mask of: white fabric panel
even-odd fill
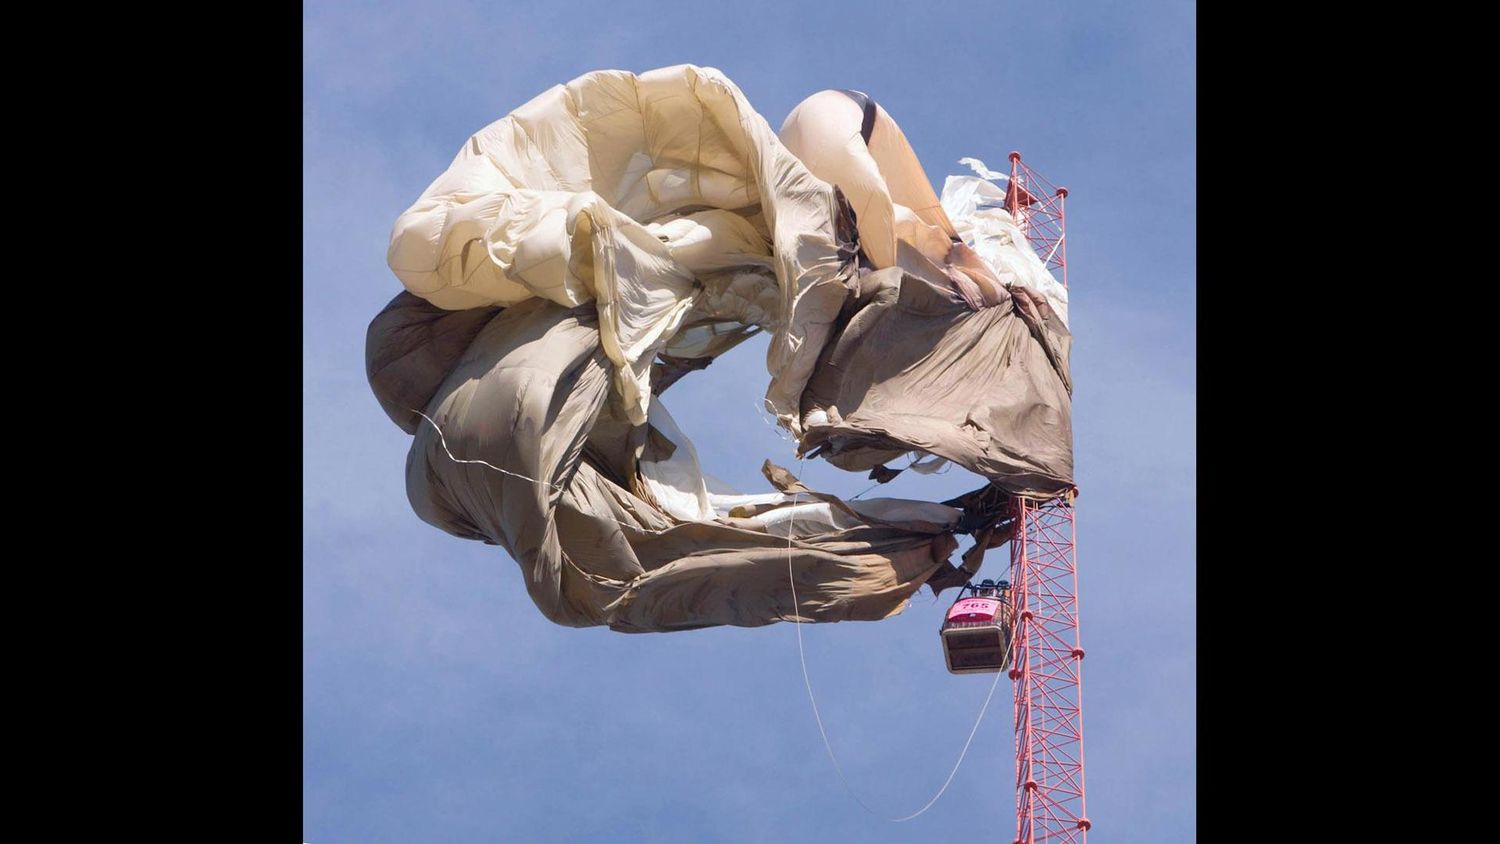
[[[1048,271],[1042,258],[1036,254],[1008,211],[1001,207],[981,208],[982,205],[1003,205],[1006,196],[1004,189],[981,177],[950,175],[945,180],[942,197],[942,203],[957,232],[1004,284],[1021,286],[1043,295],[1064,324],[1068,325],[1068,290]],[[1004,174],[996,174],[977,159],[963,158],[960,163],[969,163],[976,171],[1007,179]]]

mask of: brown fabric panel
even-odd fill
[[[689,372],[706,369],[715,359],[711,357],[691,358],[680,358],[665,354],[660,354],[652,366],[652,395],[659,395]]]
[[[606,396],[610,368],[599,345],[592,305],[568,310],[543,300],[532,300],[506,310],[483,328],[434,397],[426,412],[441,428],[449,450],[459,459],[484,461],[496,467],[456,462],[445,451],[434,427],[425,424],[417,430],[408,462],[408,494],[415,510],[427,522],[463,537],[477,533],[505,548],[522,567],[528,592],[545,615],[557,623],[580,627],[600,622],[590,607],[573,604],[561,588],[562,553],[552,512],[579,460],[588,428]]]
[[[954,541],[945,535],[916,547],[887,554],[837,554],[814,548],[795,549],[792,561],[798,608],[794,614],[786,548],[745,551],[710,550],[679,559],[644,578],[618,602],[610,628],[623,632],[657,632],[720,625],[753,627],[796,618],[817,622],[886,619],[902,610],[907,600],[937,567],[932,546]]]
[[[903,268],[889,268],[874,275],[900,274],[899,287],[884,284],[826,346],[804,396],[803,411],[827,410],[832,424],[811,428],[803,441],[804,450],[825,447],[821,455],[844,470],[866,471],[890,459],[891,451],[915,449],[944,457],[990,479],[1009,493],[1051,498],[1072,487],[1071,399],[1065,375],[1070,339],[1060,322],[1037,311],[1033,297],[1015,297],[1006,305],[973,311],[954,291],[945,275],[936,272],[912,273],[926,260],[902,243]],[[1018,311],[1021,305],[1032,308],[1030,321]]]
[[[1071,332],[1052,309],[1044,296],[1020,287],[1014,289],[1017,311],[1027,323],[1033,335],[1042,346],[1054,368],[1058,373],[1067,391],[1071,395],[1070,355],[1072,342]]]
[[[798,615],[810,621],[876,620],[896,613],[957,546],[951,534],[935,526],[875,525],[793,540],[725,522],[678,522],[614,482],[584,455],[584,443],[607,398],[608,370],[588,306],[570,310],[536,299],[506,310],[483,327],[424,410],[443,431],[424,423],[417,431],[408,460],[408,492],[414,508],[423,519],[453,534],[502,545],[519,563],[530,597],[550,620],[569,626],[606,625],[626,633],[680,630],[716,625],[760,626]],[[794,610],[787,580],[788,555],[797,584],[799,607]],[[483,460],[505,471],[453,460],[442,447],[442,440],[459,460]]]
[[[559,525],[589,525],[586,529],[565,531],[563,545],[572,564],[573,592],[587,593],[611,628],[625,632],[658,632],[716,625],[759,626],[793,616],[787,560],[796,576],[800,614],[809,621],[876,620],[895,614],[957,546],[955,538],[939,529],[925,532],[871,526],[831,535],[793,539],[723,522],[676,522],[622,490],[584,464],[559,505]],[[611,574],[571,549],[602,543],[610,543],[617,558],[628,554],[645,572],[629,580]],[[621,538],[628,546],[628,552],[619,548]]]
[[[413,410],[425,408],[440,385],[477,334],[501,309],[493,307],[459,311],[444,310],[404,290],[392,299],[368,326],[366,341],[366,366],[368,380],[380,406],[396,424],[409,434],[415,433],[422,420]]]

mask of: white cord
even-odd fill
[[[435,421],[420,411],[412,410],[432,425],[436,431],[442,446],[450,459],[457,463],[468,464],[480,464],[506,475],[550,487],[559,491],[563,490],[560,485],[528,477],[502,468],[478,459],[463,459],[455,457],[449,448],[442,430]]]
[[[794,616],[793,621],[796,630],[802,674],[815,719],[826,750],[844,788],[851,798],[872,815],[894,823],[915,819],[931,808],[946,791],[962,764],[984,717],[1000,678],[1004,672],[997,672],[972,729],[949,775],[937,793],[921,808],[912,814],[898,818],[889,818],[869,806],[858,796],[850,785],[835,754],[823,723],[810,680],[805,655],[805,649],[801,628],[800,604],[797,598],[792,567],[792,539],[794,532],[796,499],[800,492],[793,496],[793,508],[789,523],[787,558],[788,575],[793,599]],[[798,478],[802,477],[805,458],[799,462]]]
[[[966,741],[949,775],[938,791],[922,808],[902,818],[888,818],[873,809],[858,796],[850,785],[835,754],[823,723],[810,680],[805,655],[805,646],[801,630],[800,603],[796,593],[792,564],[792,548],[795,531],[795,509],[800,497],[800,490],[793,497],[788,526],[787,563],[789,582],[793,600],[794,618],[802,673],[812,710],[826,750],[848,795],[871,814],[891,822],[902,822],[914,819],[924,813],[938,801],[950,785],[962,764],[988,708],[1002,672],[996,672],[995,678]],[[436,430],[441,444],[448,457],[456,463],[482,465],[507,475],[558,490],[563,489],[560,485],[528,477],[493,465],[483,460],[458,458],[449,449],[441,427],[423,412],[412,409]],[[617,525],[644,532],[658,534],[664,531],[624,523],[611,518]],[[798,477],[804,473],[805,457],[799,460]]]
[[[782,440],[790,443],[794,442],[789,434],[779,423],[768,420],[762,413],[769,414],[772,420],[778,419],[772,408],[768,399],[763,399],[760,404],[753,404],[757,411],[757,417]]]
[[[447,446],[442,429],[429,417],[420,411],[407,408],[420,416],[433,426],[448,457],[455,462],[463,464],[479,464],[506,475],[527,481],[559,491],[565,490],[562,485],[536,479],[495,466],[483,460],[475,459],[464,459],[456,457]],[[659,535],[673,529],[674,525],[658,529],[623,522],[608,516],[593,514],[595,518],[611,521],[621,527],[641,533]],[[565,560],[577,571],[587,577],[594,577],[584,572],[564,556]]]

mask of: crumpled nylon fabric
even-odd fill
[[[370,323],[366,373],[383,410],[414,439],[407,460],[407,496],[420,518],[454,535],[502,546],[519,563],[530,596],[546,617],[560,624],[642,632],[800,621],[876,620],[897,613],[923,583],[953,583],[956,533],[1001,529],[1000,491],[1046,498],[1071,485],[1067,330],[1043,297],[974,281],[996,276],[972,254],[938,249],[895,211],[889,266],[870,273],[866,228],[842,185],[813,174],[720,71],[684,65],[640,74],[601,70],[555,87],[469,138],[447,169],[396,222],[387,261],[406,288]],[[988,477],[995,491],[940,504],[891,498],[850,503],[806,488],[787,470],[766,463],[773,492],[744,496],[710,481],[660,399],[667,386],[761,330],[772,332],[766,405],[806,452],[861,472],[894,455],[921,450]],[[944,211],[928,184],[914,219],[942,229]],[[916,176],[909,174],[886,185],[885,196],[911,198]],[[983,548],[965,554],[964,572],[977,571]]]
[[[555,87],[471,136],[449,166],[397,220],[387,261],[407,290],[445,309],[511,305],[537,297],[568,307],[592,302],[599,312],[601,345],[612,365],[627,416],[635,425],[645,422],[651,359],[679,328],[700,298],[712,309],[697,319],[792,319],[777,324],[767,367],[775,374],[766,398],[773,411],[794,427],[796,402],[838,307],[849,272],[834,238],[835,196],[830,186],[814,177],[779,141],[735,85],[713,68],[678,66],[640,74],[602,70]],[[780,293],[774,311],[767,314],[761,299],[733,295],[747,276],[756,295],[767,287]]]

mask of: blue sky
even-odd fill
[[[799,100],[824,87],[865,90],[899,121],[937,187],[965,155],[1001,168],[1013,148],[1052,181],[1068,186],[1074,396],[1089,809],[1096,841],[1166,844],[1196,840],[1195,6],[1190,2],[962,3],[331,3],[304,4],[304,841],[341,842],[930,842],[996,827],[990,840],[1009,840],[1014,810],[1009,684],[1004,680],[965,764],[942,801],[920,819],[895,825],[872,816],[846,795],[822,747],[803,687],[791,625],[636,636],[550,625],[526,598],[518,567],[498,548],[456,539],[421,523],[407,505],[402,474],[409,439],[380,412],[363,375],[364,327],[400,286],[383,261],[392,222],[446,165],[468,135],[553,85],[594,69],[644,70],[686,62],[721,68],[775,128]],[[859,797],[897,817],[918,809],[945,780],[992,678],[945,672],[936,631],[946,604],[923,592],[894,620],[804,627],[810,672],[835,749]],[[766,383],[763,337],[675,385],[664,398],[711,471],[746,491],[764,491],[763,457],[794,468],[789,445],[755,410]],[[941,477],[897,480],[890,494],[931,499],[976,485],[957,470]],[[803,476],[813,487],[849,495],[869,482],[812,461]],[[984,574],[1004,571],[997,553]]]

